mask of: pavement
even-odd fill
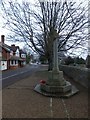
[[[2,117],[2,90],[0,88],[0,120]]]
[[[62,98],[58,98],[48,97],[42,95],[34,91],[34,88],[37,83],[39,83],[40,80],[46,80],[48,79],[47,66],[42,66],[42,69],[39,70],[34,73],[33,73],[28,77],[21,80],[7,87],[2,90],[2,117],[5,118],[65,118],[69,120],[72,118],[88,118],[88,90],[84,87],[78,83],[70,79],[66,76],[64,77],[79,89],[79,92],[73,96],[67,99]]]

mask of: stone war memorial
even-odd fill
[[[60,71],[58,65],[58,37],[56,29],[55,31],[54,29],[55,33],[55,38],[56,38],[53,42],[53,59],[52,57],[53,61],[53,67],[52,71],[48,71],[48,77],[47,81],[42,82],[42,84],[40,84],[40,83],[35,86],[34,90],[39,93],[46,96],[55,97],[63,97],[67,98],[75,94],[79,91],[76,87],[69,82],[64,79],[63,75],[63,71]]]

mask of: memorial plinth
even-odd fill
[[[53,61],[53,70],[48,72],[48,79],[44,84],[42,83],[41,85],[41,83],[35,86],[34,90],[39,93],[46,96],[59,97],[69,97],[77,93],[78,91],[78,89],[74,86],[72,86],[70,82],[66,81],[63,76],[63,71],[59,71],[58,64],[58,43],[57,38],[53,43],[53,56],[54,54]]]

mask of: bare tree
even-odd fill
[[[24,0],[21,4],[17,2],[8,2],[8,6],[10,7],[5,6],[5,4],[2,0],[2,6],[4,13],[4,18],[5,18],[7,22],[6,24],[10,29],[13,33],[12,35],[11,33],[10,39],[12,36],[14,40],[20,40],[20,41],[24,40],[27,44],[30,47],[41,55],[45,56],[47,59],[49,63],[49,68],[50,70],[52,65],[53,47],[53,41],[56,39],[58,39],[58,50],[61,51],[67,51],[74,48],[75,49],[83,47],[84,43],[85,44],[87,37],[86,33],[88,32],[86,31],[87,25],[87,13],[85,8],[80,6],[82,5],[81,4],[77,5],[76,2],[72,2],[65,0],[60,0],[60,2],[42,2],[38,1],[38,5],[35,5],[34,9],[31,9],[31,4],[28,2],[24,2]],[[55,37],[55,34],[57,34],[57,37]],[[57,33],[54,32],[58,31],[57,32]]]

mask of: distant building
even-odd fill
[[[64,52],[58,52],[58,58],[61,60],[67,57],[65,55]]]
[[[64,52],[62,51],[60,52],[58,52],[58,59],[59,63],[63,62],[64,61],[66,57]]]
[[[33,60],[37,62],[39,62],[39,55],[35,53],[33,55]]]

